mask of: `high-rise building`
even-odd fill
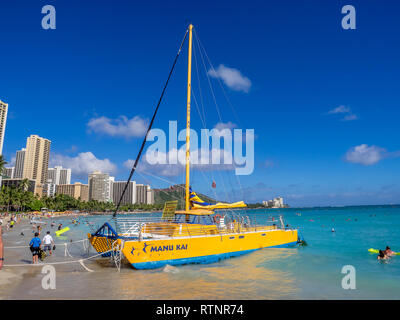
[[[152,205],[152,203],[153,205],[155,201],[154,198],[154,189],[153,191],[149,185],[148,187],[146,197],[146,204]]]
[[[2,153],[4,140],[7,117],[8,109],[8,104],[0,100],[0,156]]]
[[[137,195],[136,197],[137,201],[135,201],[139,204],[154,204],[154,192],[149,185],[137,184],[136,187],[136,191]]]
[[[110,176],[109,179],[109,189],[108,200],[106,201],[110,202],[113,202],[113,184],[115,180],[115,177]]]
[[[95,171],[91,173],[90,173],[88,177],[89,193],[89,200],[96,200],[102,202],[107,202],[111,200],[110,195],[111,195],[110,190],[110,178],[109,174],[103,173],[99,171]]]
[[[146,186],[142,184],[137,184],[136,187],[137,191],[136,192],[137,196],[136,197],[137,201],[135,201],[139,204],[145,204],[147,199],[147,186]]]
[[[52,183],[48,181],[46,184],[43,184],[42,195],[42,196],[46,195],[47,197],[51,197],[55,196],[56,192],[56,184]]]
[[[56,166],[53,168],[49,168],[48,171],[47,176],[47,180],[56,185],[65,184],[70,184],[71,182],[71,169],[62,168],[62,166]]]
[[[27,138],[25,157],[24,161],[23,178],[31,179],[36,181],[36,185],[42,185],[47,182],[47,175],[51,141],[47,139],[40,137],[36,135],[32,135]]]
[[[6,178],[14,179],[12,178],[14,178],[15,168],[16,167],[6,167],[5,169],[4,167],[3,176]]]
[[[132,180],[129,184],[121,201],[121,204],[135,204],[136,202],[136,182]],[[115,181],[113,184],[113,203],[116,205],[119,201],[126,184],[126,181]]]
[[[14,177],[17,179],[19,179],[23,177],[24,163],[26,149],[24,148],[21,149],[16,152],[16,157],[15,168]]]
[[[76,199],[81,199],[81,201],[88,201],[89,199],[89,187],[88,185],[77,182],[74,184],[65,184],[57,185],[56,190],[56,194],[63,194],[68,195],[75,198]]]
[[[60,170],[60,179],[59,183],[62,184],[70,184],[71,182],[71,169],[68,169],[64,168]]]

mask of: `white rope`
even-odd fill
[[[55,245],[57,245],[61,246],[66,244],[70,244],[82,242],[88,240],[87,238],[84,239],[76,241],[61,243],[55,243]],[[9,249],[24,248],[28,248],[31,246],[15,246],[13,247],[4,247],[4,249]]]
[[[85,267],[83,268],[85,269],[89,272],[94,272],[94,270],[92,270],[85,266],[82,259],[78,261],[80,262],[79,263],[83,266],[81,267]]]
[[[83,261],[91,259],[101,255],[106,254],[114,250],[115,249],[111,249],[111,250],[106,251],[87,258],[77,260],[67,261],[55,262],[49,263],[31,264],[20,264],[8,265],[6,264],[2,266],[5,267],[19,267],[30,266],[37,267],[35,266],[53,265],[57,265],[73,263],[78,263],[82,264]]]
[[[65,251],[64,256],[67,256],[68,253],[68,256],[72,258],[72,256],[69,252],[68,247],[67,249],[68,244],[66,242],[65,245]]]

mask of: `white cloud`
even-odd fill
[[[328,114],[334,114],[349,113],[351,111],[350,108],[343,105],[341,105],[337,107],[329,111],[328,110]]]
[[[234,142],[246,143],[246,136],[247,134],[248,138],[253,140],[254,141],[257,137],[257,135],[250,131],[247,132],[245,129],[242,129],[242,135],[236,135],[234,134],[234,130],[235,128],[236,130],[237,126],[236,124],[229,121],[225,123],[221,122],[220,122],[215,125],[213,129],[219,130],[219,132],[214,132],[215,136],[218,137],[223,137],[228,134],[226,133],[229,131],[231,135]]]
[[[91,152],[82,152],[75,157],[71,157],[58,154],[52,154],[50,160],[50,166],[60,165],[66,168],[71,168],[72,174],[76,177],[80,177],[82,178],[87,177],[88,173],[92,172],[97,170],[105,173],[113,174],[117,172],[117,166],[108,159],[99,159]]]
[[[6,167],[11,167],[15,166],[16,159],[15,155],[14,157],[12,157],[10,161],[6,164]]]
[[[186,153],[185,148],[181,147],[179,150],[173,149],[166,153],[158,151],[159,152],[146,152],[143,159],[137,167],[138,172],[147,172],[163,176],[176,176],[185,173]],[[236,166],[232,159],[232,164],[224,163],[224,159],[232,158],[232,155],[223,149],[216,149],[214,148],[207,153],[201,149],[193,150],[190,153],[190,165],[192,169],[198,169],[203,171],[226,170],[235,170]],[[124,167],[131,169],[135,160],[129,159],[124,162]],[[220,163],[221,164],[217,164],[218,158]]]
[[[94,118],[90,119],[87,125],[90,132],[98,133],[107,135],[115,137],[123,137],[127,138],[134,137],[141,137],[145,135],[147,129],[148,121],[147,119],[143,119],[137,115],[131,119],[129,119],[125,116],[121,116],[116,119],[112,119],[102,116],[103,117]]]
[[[350,115],[346,115],[342,120],[343,121],[348,121],[357,120],[358,118],[358,116],[354,114],[348,114]]]
[[[225,123],[221,122],[217,123],[214,127],[215,129],[222,130],[227,129],[232,130],[232,129],[237,127],[237,125],[229,121],[230,122]]]
[[[352,113],[351,109],[349,107],[342,105],[339,106],[327,112],[328,115],[338,114],[345,115],[344,118],[341,119],[341,121],[350,121],[357,120],[358,118],[358,116],[356,114]]]
[[[345,156],[346,161],[359,164],[366,165],[366,166],[375,164],[381,160],[387,157],[388,155],[386,150],[377,146],[369,146],[366,144],[362,144],[352,148],[348,150]]]
[[[224,83],[227,86],[231,89],[237,91],[249,92],[251,85],[250,79],[241,74],[239,70],[232,68],[227,67],[222,64],[220,64],[217,69],[209,69],[208,74],[212,77],[221,79]]]

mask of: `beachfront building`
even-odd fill
[[[0,156],[2,153],[4,140],[6,124],[8,111],[8,104],[0,100]]]
[[[137,203],[140,204],[154,204],[154,192],[149,185],[137,184],[136,187],[137,199]]]
[[[1,186],[8,187],[13,187],[17,188],[20,186],[21,182],[24,179],[11,179],[3,178],[1,184]],[[28,186],[26,190],[27,191],[34,193],[35,191],[35,181],[33,180],[28,180]]]
[[[25,148],[21,148],[23,149],[17,151],[16,154],[15,168],[14,177],[18,179],[23,177],[24,162],[25,158],[26,149]]]
[[[89,200],[96,200],[102,202],[107,202],[112,201],[112,190],[109,189],[112,185],[111,181],[113,181],[115,177],[110,177],[109,174],[98,171],[93,171],[95,172],[90,173],[88,178],[89,192]]]
[[[110,176],[109,179],[109,189],[108,200],[106,201],[110,202],[113,202],[113,186],[115,179],[115,177]]]
[[[49,179],[48,182],[45,184],[43,184],[42,195],[43,196],[51,197],[55,196],[56,192],[56,184],[52,183]]]
[[[282,208],[286,207],[286,206],[283,201],[283,198],[281,197],[277,197],[271,200],[263,201],[263,205],[270,208]]]
[[[147,191],[146,203],[150,205],[154,204],[155,200],[154,202],[154,190],[151,189],[149,185]]]
[[[82,201],[89,201],[89,187],[88,185],[77,182],[73,184],[61,184],[56,186],[56,194],[64,194],[76,198],[74,199],[79,199]]]
[[[27,178],[36,181],[36,188],[35,193],[42,197],[43,186],[47,181],[47,174],[49,159],[51,141],[45,138],[40,137],[37,135],[32,135],[27,138],[23,172],[23,178]]]
[[[15,168],[16,167],[6,167],[5,169],[4,167],[3,176],[5,178],[12,178],[10,179],[14,178]]]
[[[67,169],[62,167],[63,166],[55,166],[54,168],[50,168],[48,169],[47,178],[50,182],[56,185],[69,185],[71,182],[71,169]]]
[[[136,202],[136,182],[132,180],[129,184],[121,201],[121,204],[135,204]],[[117,205],[119,201],[126,184],[126,181],[115,181],[113,184],[113,193],[112,191],[113,197],[113,203]]]

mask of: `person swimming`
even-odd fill
[[[388,259],[388,257],[385,253],[384,251],[380,250],[379,249],[379,253],[377,257],[378,260],[384,260]]]
[[[386,249],[382,252],[384,252],[386,256],[390,257],[395,254],[395,252],[391,250],[389,246],[386,246]]]

